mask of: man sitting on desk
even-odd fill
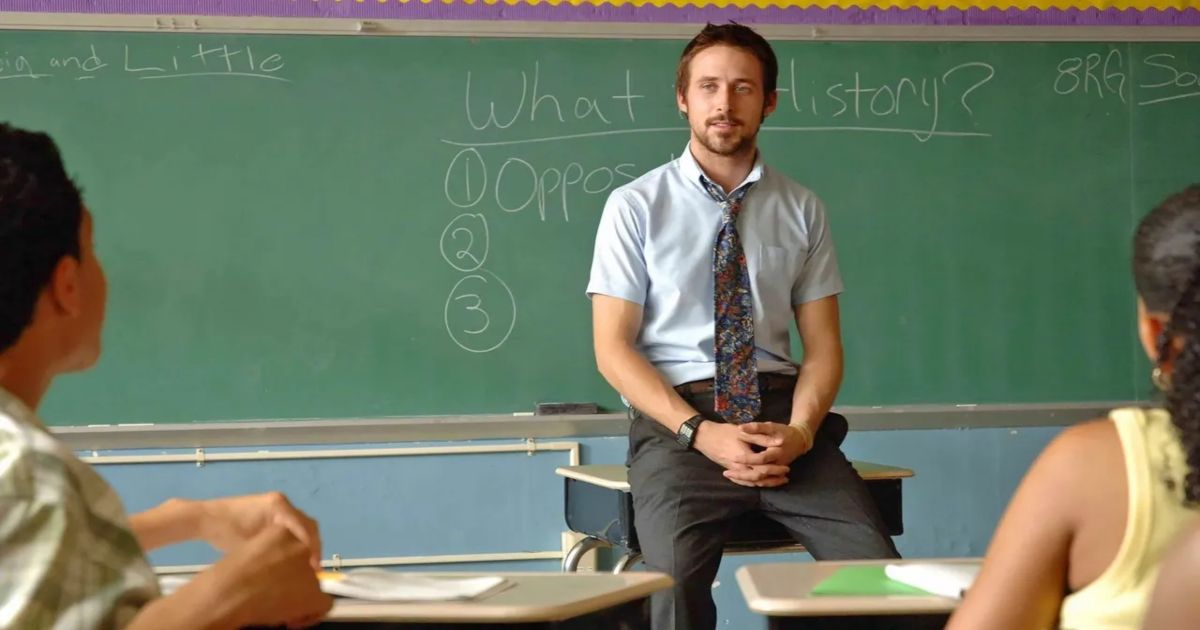
[[[98,358],[107,291],[106,280],[92,243],[92,219],[75,184],[67,177],[54,142],[44,134],[26,132],[0,123],[0,628],[85,630],[93,628],[157,629],[232,629],[250,625],[299,626],[318,621],[333,604],[319,589],[314,569],[319,566],[320,542],[316,524],[278,494],[199,501],[172,500],[128,519],[112,487],[52,435],[34,412],[57,375],[90,367]],[[145,551],[190,539],[205,540],[228,555],[170,596],[160,598],[156,577],[144,558]]]
[[[838,447],[848,428],[843,417],[828,413],[842,379],[842,356],[837,295],[843,288],[822,204],[811,191],[764,165],[755,145],[759,126],[776,106],[777,61],[768,42],[746,26],[709,25],[685,47],[677,72],[676,99],[691,128],[690,142],[681,157],[612,192],[600,220],[588,293],[593,297],[594,341],[598,369],[632,406],[629,479],[633,496],[635,525],[647,567],[673,576],[675,590],[652,597],[654,629],[712,629],[717,623],[711,589],[733,518],[758,510],[783,524],[817,559],[890,558],[897,554],[867,489]],[[799,368],[790,360],[789,326],[794,316],[805,352]]]

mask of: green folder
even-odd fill
[[[847,566],[840,568],[813,588],[810,595],[818,596],[928,596],[928,592],[887,578],[884,566]]]

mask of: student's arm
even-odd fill
[[[292,505],[282,493],[271,493],[197,501],[171,499],[152,509],[131,516],[130,524],[142,548],[148,551],[164,546],[190,540],[204,540],[221,552],[229,552],[269,526],[277,524],[287,528],[310,549],[310,563],[314,569],[320,569],[321,543],[317,523]]]
[[[274,626],[301,627],[317,623],[332,606],[332,598],[321,592],[316,577],[309,564],[309,548],[284,527],[273,525],[267,527],[239,548],[168,596],[154,600],[141,609],[125,630],[156,630],[162,628],[175,628],[185,630],[233,630],[249,626]]]
[[[147,552],[166,546],[198,538],[198,506],[196,502],[180,499],[171,499],[155,507],[129,516],[130,525],[142,549]]]
[[[1193,630],[1200,619],[1200,545],[1200,522],[1196,522],[1184,532],[1164,555],[1165,559],[1157,579],[1155,588],[1143,626],[1147,630]]]
[[[131,606],[150,597],[150,584],[130,579],[130,571],[140,576],[146,567],[128,531],[107,527],[102,541],[88,535],[93,529],[80,496],[67,484],[64,495],[0,496],[4,508],[0,510],[0,626],[19,628],[55,626],[67,616],[86,627],[107,626],[128,614]],[[281,526],[272,524],[171,596],[149,601],[124,628],[143,630],[163,628],[229,630],[251,625],[300,625],[318,620],[332,606],[332,600],[321,592],[309,560],[309,547]]]
[[[1124,480],[1123,458],[1115,426],[1110,421],[1102,420],[1074,426],[1058,436],[1037,459],[1015,493],[988,550],[981,573],[950,622],[947,630],[1008,630],[1014,628],[1040,630],[1054,627],[1068,586],[1068,564],[1073,540],[1086,513],[1087,503],[1098,501],[1127,501],[1127,489],[1107,487],[1097,481],[1099,467],[1106,468],[1118,478]],[[1098,563],[1105,566],[1111,558]]]

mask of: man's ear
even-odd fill
[[[676,95],[677,104],[677,108],[683,117],[686,118],[687,112],[687,106],[686,97],[684,93],[677,90]]]
[[[778,101],[778,91],[773,91],[766,95],[766,99],[764,105],[763,119],[764,119],[775,111]]]
[[[80,266],[79,259],[70,255],[66,255],[58,262],[53,271],[48,285],[46,289],[50,304],[55,313],[71,316],[77,316],[82,310],[82,304]]]

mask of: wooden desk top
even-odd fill
[[[595,612],[642,598],[672,585],[672,579],[661,573],[634,572],[621,574],[505,573],[500,575],[513,581],[514,585],[505,590],[478,600],[425,603],[400,603],[337,599],[327,621],[355,621],[449,623],[547,622],[564,620]],[[437,575],[463,577],[487,575],[483,574],[438,573]]]
[[[628,470],[623,464],[599,464],[597,465],[567,466],[557,468],[555,472],[561,476],[610,489],[629,492],[630,488],[627,478]],[[915,475],[913,470],[867,462],[855,461],[851,463],[865,481],[909,478]]]
[[[980,562],[978,558],[841,561],[797,563],[770,563],[742,566],[736,573],[737,582],[751,610],[764,615],[777,617],[812,616],[923,614],[952,613],[961,600],[936,596],[812,596],[810,590],[840,567],[869,565],[882,566],[891,563],[919,563],[938,562],[972,564]]]

